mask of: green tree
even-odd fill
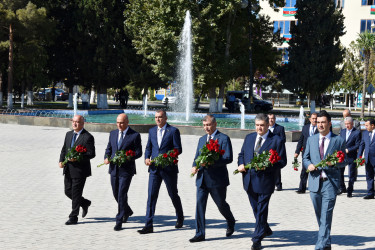
[[[361,118],[365,117],[364,116],[364,109],[365,99],[366,89],[368,81],[368,76],[370,60],[371,52],[375,47],[375,34],[370,33],[366,31],[366,32],[359,34],[359,36],[357,40],[356,41],[356,47],[363,56],[363,74],[362,95],[362,101],[361,114]]]
[[[311,111],[315,110],[315,98],[324,92],[329,85],[339,80],[342,74],[342,70],[338,69],[338,65],[343,61],[344,49],[341,48],[339,40],[341,36],[345,34],[344,29],[344,18],[341,9],[336,9],[333,1],[319,0],[308,0],[310,1],[297,0],[296,4],[298,24],[291,29],[292,38],[289,43],[289,64],[286,65],[282,75],[284,86],[289,90],[293,92],[304,92],[310,94],[311,106]]]

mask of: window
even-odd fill
[[[360,33],[364,33],[365,31],[372,32],[372,33],[375,32],[375,28],[371,28],[371,25],[375,23],[375,19],[362,19],[360,22]]]
[[[362,0],[362,6],[369,5],[374,5],[374,0]]]
[[[281,35],[286,34],[290,34],[291,27],[295,26],[298,23],[295,21],[274,21],[274,33],[276,33],[280,28],[280,33]]]
[[[334,0],[335,4],[335,7],[338,8],[344,8],[345,2],[345,0]]]
[[[285,6],[283,7],[294,7],[296,4],[296,0],[286,0]]]

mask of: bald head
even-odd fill
[[[75,132],[78,132],[82,130],[84,126],[84,120],[83,116],[79,115],[75,115],[72,120],[72,127]]]
[[[344,120],[346,117],[350,117],[351,115],[351,114],[350,110],[346,109],[343,111],[343,116]]]
[[[128,117],[125,113],[121,113],[123,114],[119,114],[116,121],[117,126],[120,131],[123,131],[127,129],[128,125],[129,122]]]

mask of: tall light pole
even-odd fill
[[[252,7],[251,0],[242,0],[241,5],[242,8],[246,8],[247,6],[248,14],[248,18],[249,38],[249,96],[248,109],[249,111],[253,111],[253,79],[254,81],[253,72],[252,52],[252,34],[251,23]]]

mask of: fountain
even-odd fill
[[[241,116],[241,124],[240,128],[243,129],[245,129],[245,108],[242,102],[240,101],[239,101]]]
[[[304,124],[304,119],[305,121],[304,116],[304,109],[302,105],[301,104],[300,110],[298,123],[301,128]]]
[[[143,106],[144,112],[144,117],[147,117],[147,93],[144,97],[144,103],[143,101],[144,104],[144,108]]]
[[[77,115],[77,101],[78,93],[75,93],[73,97],[73,102],[74,116]]]
[[[178,46],[179,54],[178,67],[177,76],[176,89],[175,93],[177,97],[176,100],[176,104],[173,111],[185,112],[185,120],[189,121],[192,110],[193,96],[193,87],[192,64],[192,44],[191,21],[190,12],[188,10],[186,14],[183,28],[181,33],[179,42]]]

